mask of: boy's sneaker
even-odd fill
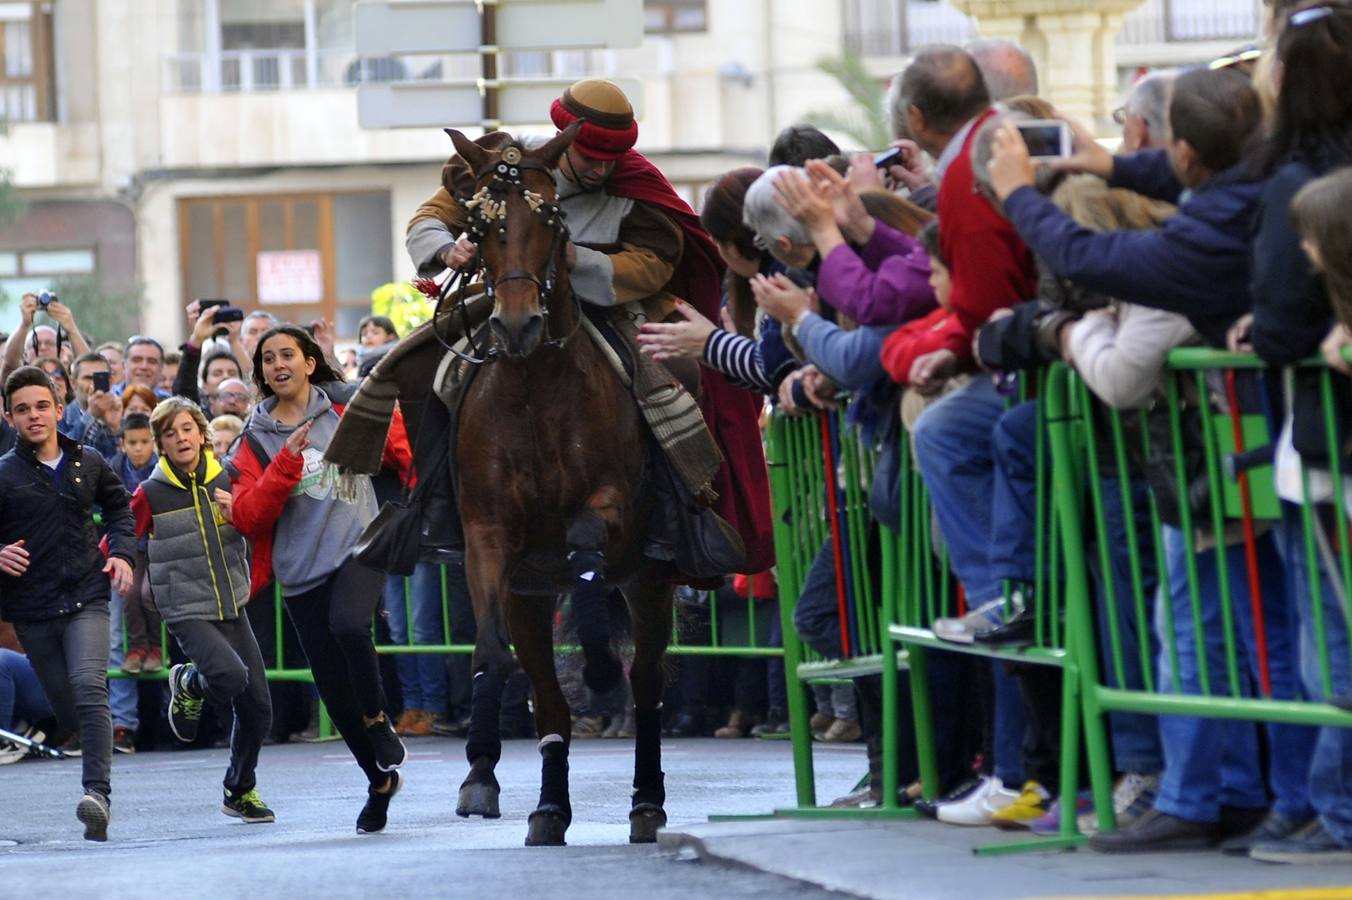
[[[275,813],[263,803],[256,789],[251,790],[234,795],[229,789],[225,789],[222,810],[224,814],[240,819],[247,824],[275,822]]]
[[[356,833],[361,834],[378,833],[386,827],[388,808],[391,800],[402,786],[402,775],[397,771],[390,771],[389,789],[385,793],[380,793],[368,787],[368,799],[358,817],[356,824]]]
[[[1005,788],[1001,780],[995,776],[983,776],[982,781],[976,789],[962,799],[951,803],[941,804],[937,807],[937,819],[943,823],[966,826],[985,826],[990,824],[994,815],[1016,801],[1020,796],[1018,792]]]
[[[192,662],[171,666],[168,679],[171,692],[169,710],[169,724],[175,736],[182,742],[192,742],[196,737],[203,707],[203,699],[193,694],[188,687],[188,680],[196,670]]]
[[[85,826],[84,839],[97,842],[107,841],[107,831],[110,818],[110,807],[108,799],[96,791],[91,790],[85,794],[77,806],[77,818]]]
[[[936,638],[949,642],[968,645],[975,644],[975,635],[994,629],[1005,621],[1005,598],[997,598],[983,604],[960,617],[941,618],[933,621],[932,630]],[[1019,608],[1010,610],[1011,615],[1016,614]]]
[[[152,645],[145,653],[141,671],[147,673],[156,673],[163,670],[163,658],[161,650],[158,646]]]
[[[127,754],[131,754],[135,753],[135,734],[130,728],[120,725],[114,726],[113,743],[113,749],[117,752]]]
[[[1030,780],[1026,782],[1016,800],[993,814],[991,818],[991,824],[999,828],[1009,830],[1025,829],[1047,812],[1052,799],[1048,791],[1035,781]]]
[[[384,772],[390,772],[404,765],[407,759],[407,748],[395,733],[387,718],[383,718],[367,726],[366,733],[373,746],[377,767]]]

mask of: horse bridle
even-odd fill
[[[475,173],[475,184],[491,176],[491,180],[467,200],[457,199],[468,220],[466,231],[479,248],[472,263],[466,271],[475,272],[482,266],[482,244],[496,228],[499,243],[507,243],[507,197],[513,193],[520,195],[535,215],[551,228],[552,240],[544,277],[526,270],[515,270],[485,280],[486,295],[493,302],[497,286],[515,280],[528,281],[535,285],[540,295],[543,324],[542,346],[562,349],[573,338],[581,327],[582,313],[579,300],[574,296],[577,315],[572,331],[561,337],[550,336],[550,303],[557,285],[557,257],[569,236],[565,212],[558,204],[545,201],[542,195],[528,189],[521,178],[525,171],[538,171],[553,179],[551,170],[540,163],[525,159],[519,146],[512,144],[503,149],[499,159]],[[500,352],[495,346],[477,357],[447,346],[455,355],[466,362],[480,364],[496,357]],[[457,302],[468,338],[470,325],[465,305],[465,294],[468,278],[462,277]],[[455,280],[450,280],[443,291],[443,301]]]

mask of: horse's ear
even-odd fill
[[[583,120],[579,119],[573,123],[535,151],[533,155],[544,165],[551,169],[556,168],[561,157],[575,139],[583,124]]]
[[[444,128],[446,132],[453,142],[456,152],[465,162],[473,173],[483,168],[487,160],[487,152],[477,144],[470,140],[460,131],[450,128]]]

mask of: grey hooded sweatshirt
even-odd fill
[[[369,476],[357,476],[355,500],[339,499],[335,492],[334,475],[322,458],[340,420],[326,392],[312,385],[305,418],[314,418],[305,452],[302,477],[291,493],[275,526],[272,549],[272,567],[284,596],[295,596],[313,589],[345,563],[361,533],[378,511]],[[281,453],[287,438],[298,426],[282,424],[272,416],[278,399],[271,396],[256,407],[246,424],[246,431],[253,433],[271,460]]]

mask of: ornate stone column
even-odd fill
[[[1068,116],[1096,125],[1110,118],[1117,92],[1115,52],[1115,39],[1125,13],[1138,6],[1144,0],[954,0],[954,6],[974,18],[983,37],[1011,39],[1029,49],[1038,67],[1043,96]]]

